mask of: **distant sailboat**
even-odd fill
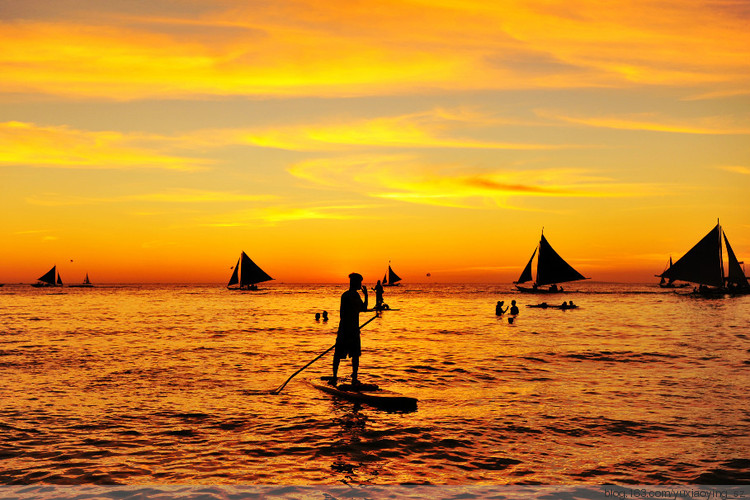
[[[726,293],[741,294],[750,293],[750,284],[728,240],[718,221],[716,226],[690,250],[659,276],[665,279],[674,281],[679,280],[701,285],[696,291],[705,294],[722,294]],[[726,276],[724,272],[724,267],[722,245],[722,237],[726,248],[728,263]]]
[[[590,279],[583,276],[558,255],[547,241],[542,231],[540,243],[533,253],[528,263],[523,270],[518,280],[514,282],[518,290],[522,292],[533,293],[551,293],[562,292],[563,288],[558,288],[556,284],[567,282],[586,279]],[[532,264],[538,250],[538,257],[536,279],[532,287],[523,287],[518,284],[529,282],[532,280]],[[546,285],[551,285],[548,289],[538,288]]]
[[[655,275],[661,278],[659,284],[660,288],[682,288],[690,286],[689,284],[685,283],[675,283],[675,279],[671,279],[667,280],[662,275]],[[669,264],[665,270],[670,268],[673,264],[671,255],[669,259]]]
[[[234,269],[227,287],[233,290],[257,290],[257,283],[268,281],[273,279],[251,260],[243,251]]]
[[[90,281],[88,274],[86,274],[84,281],[80,284],[75,284],[69,285],[69,287],[84,288],[89,288],[93,287],[93,285]]]
[[[56,270],[56,264],[46,273],[39,278],[38,277],[37,283],[32,284],[31,286],[36,287],[49,287],[62,286],[63,283],[59,274]]]
[[[384,276],[382,283],[383,286],[399,286],[402,279],[393,271],[389,263],[388,269]]]

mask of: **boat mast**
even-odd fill
[[[537,257],[536,275],[534,279],[534,283],[535,287],[538,282],[539,274],[539,256],[541,256],[542,246],[541,241],[543,237],[543,233],[544,227],[542,227],[539,245],[538,246],[539,254]],[[533,260],[533,256],[532,254],[532,258]]]
[[[719,217],[717,219],[717,225],[719,228],[718,235],[719,257],[720,267],[722,278],[722,287],[725,287],[727,283],[727,276],[724,271],[723,260],[722,241],[722,237],[723,231],[720,225]]]

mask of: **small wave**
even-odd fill
[[[170,430],[162,432],[161,434],[165,435],[183,437],[192,437],[197,435],[196,431],[192,429],[178,429],[174,430]]]
[[[750,483],[750,459],[732,459],[724,462],[718,467],[702,473],[695,478],[694,482],[698,484],[708,484],[723,485],[746,484]]]
[[[582,353],[562,354],[561,357],[589,361],[601,361],[627,363],[645,363],[663,360],[679,359],[684,356],[651,352],[638,353],[631,351],[588,351]]]

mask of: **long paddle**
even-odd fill
[[[271,391],[270,394],[278,395],[284,388],[293,378],[311,365],[316,361],[335,348],[335,344],[334,344],[311,361],[293,374],[280,386],[276,389]],[[377,314],[358,327],[361,329],[379,316]]]

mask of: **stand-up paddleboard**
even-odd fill
[[[341,383],[335,386],[329,384],[329,377],[321,377],[321,379],[309,379],[308,382],[314,387],[331,395],[352,401],[367,404],[371,406],[383,409],[402,411],[413,411],[417,409],[417,398],[406,396],[399,393],[383,389],[374,384],[358,384],[354,385],[347,383]]]

